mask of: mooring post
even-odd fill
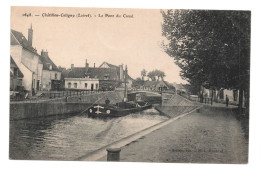
[[[120,161],[120,153],[121,149],[119,148],[110,148],[106,149],[107,151],[107,161]]]

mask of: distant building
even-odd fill
[[[163,90],[163,91],[168,90],[173,90],[173,86],[167,82],[165,81],[145,81],[144,84],[144,90],[160,91]]]
[[[173,85],[176,91],[176,93],[180,94],[187,93],[187,89],[181,84],[173,83]]]

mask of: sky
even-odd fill
[[[28,29],[32,23],[33,33],[33,45],[39,54],[42,49],[47,50],[50,57],[56,65],[69,68],[73,63],[75,67],[84,67],[86,58],[91,68],[94,64],[98,66],[105,61],[112,64],[117,65],[123,64],[128,66],[128,70],[131,77],[135,78],[139,77],[142,69],[149,71],[156,69],[164,71],[166,75],[165,80],[171,82],[182,83],[186,83],[179,75],[180,68],[174,63],[174,59],[168,56],[162,49],[160,45],[165,38],[161,36],[161,32],[162,17],[159,10],[143,9],[134,9],[76,8],[24,7],[11,7],[11,29],[22,32],[27,39],[28,33]],[[52,15],[56,14],[63,15],[58,17],[47,17],[46,14]],[[91,17],[77,17],[78,14],[83,15],[91,14]],[[125,18],[124,15],[133,16],[133,18]],[[24,13],[33,15],[28,17],[23,15]],[[76,15],[73,17],[67,17],[70,15]],[[117,17],[118,14],[122,17]]]

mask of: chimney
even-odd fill
[[[31,23],[31,28],[28,29],[28,40],[29,46],[32,46],[33,34],[32,24]]]
[[[42,48],[41,55],[41,56],[47,58],[48,56],[48,51],[46,50],[45,52]]]
[[[74,64],[71,64],[71,69],[73,69],[74,68]]]
[[[94,69],[95,67],[95,62],[94,64]]]
[[[85,69],[85,73],[87,73],[89,66],[88,61],[87,63],[87,59],[86,58]]]

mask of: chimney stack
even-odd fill
[[[71,64],[71,69],[73,69],[74,68],[74,64]]]
[[[46,50],[45,52],[42,48],[41,55],[41,56],[47,58],[48,56],[48,51]]]
[[[32,46],[33,34],[32,24],[31,23],[31,28],[28,29],[28,40],[29,46]]]
[[[95,67],[95,62],[94,64],[94,69]]]
[[[89,66],[88,61],[87,63],[87,59],[86,58],[85,69],[85,73],[87,73]]]

